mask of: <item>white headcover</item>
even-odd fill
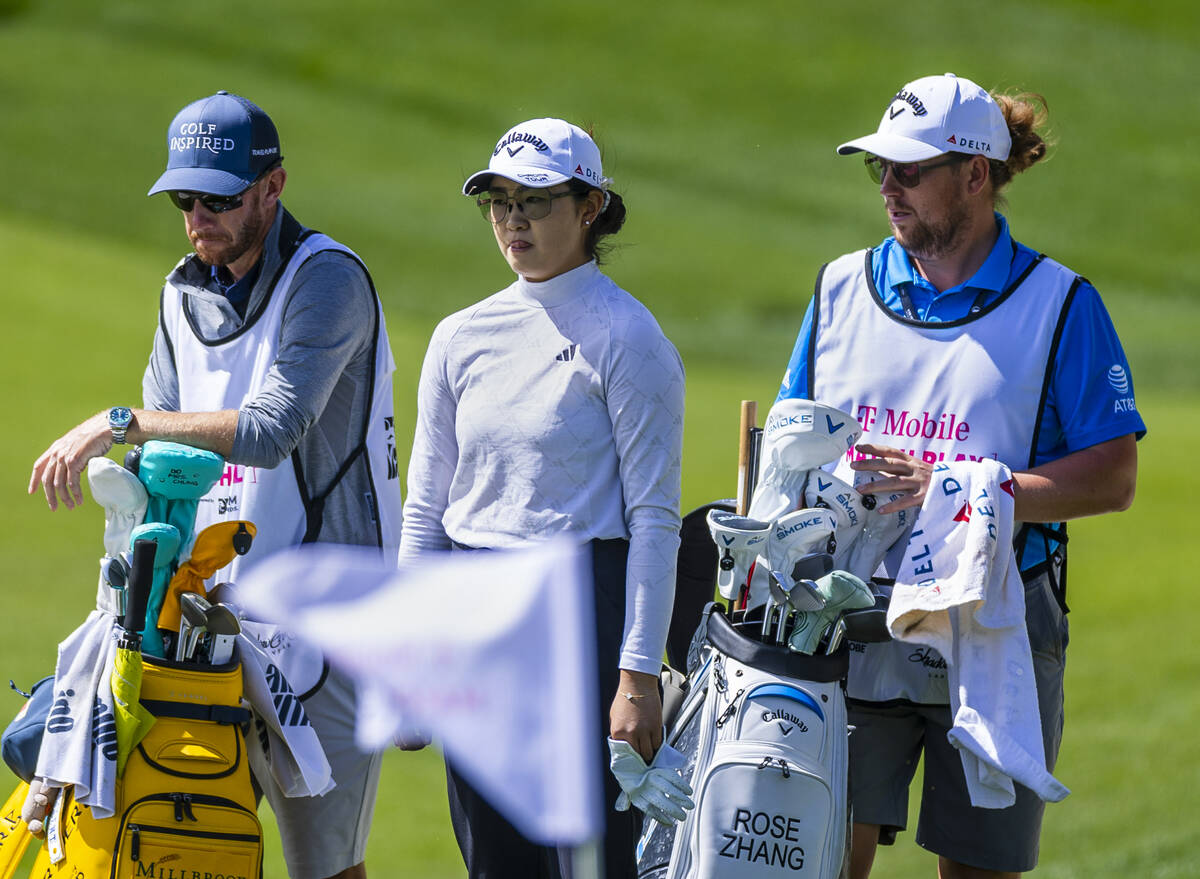
[[[808,471],[802,495],[805,506],[830,509],[837,521],[836,535],[837,545],[834,554],[834,569],[844,569],[845,563],[865,524],[867,511],[857,490],[821,468]]]
[[[816,552],[829,552],[830,538],[834,535],[838,521],[829,509],[807,508],[782,516],[775,522],[767,546],[767,557],[772,570],[784,572],[790,579],[793,575],[793,569],[797,561],[806,555]]]
[[[706,517],[710,532],[719,552],[717,583],[720,594],[727,599],[735,599],[740,586],[745,584],[751,566],[760,550],[764,547],[772,526],[769,522],[756,520],[718,509],[710,509]]]
[[[115,558],[130,546],[130,535],[133,529],[143,522],[148,502],[148,493],[138,477],[107,457],[96,457],[89,461],[87,469],[88,479],[93,498],[105,509],[105,522],[104,544],[107,556]]]
[[[865,511],[865,524],[845,561],[844,569],[864,580],[869,580],[886,556],[889,550],[909,528],[914,521],[916,509],[908,509],[886,514],[880,513],[878,509],[904,496],[903,492],[892,492],[865,496],[862,498]],[[855,489],[884,478],[871,471],[856,471],[854,479]]]
[[[808,472],[834,461],[851,448],[861,435],[861,428],[856,419],[841,410],[813,401],[790,398],[776,402],[769,411],[764,428],[762,453],[758,482],[749,510],[750,515],[758,519],[772,520],[788,512],[810,505],[801,502],[801,495]]]

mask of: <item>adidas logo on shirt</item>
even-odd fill
[[[565,362],[573,360],[577,349],[577,344],[573,344],[554,357],[556,361]]]

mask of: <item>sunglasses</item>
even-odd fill
[[[265,169],[240,193],[228,196],[224,196],[188,191],[168,191],[168,195],[172,203],[184,213],[190,213],[198,200],[208,211],[218,214],[238,209],[242,206],[244,195],[275,169],[281,166],[281,162],[277,161]]]
[[[908,189],[914,188],[920,184],[922,172],[927,172],[942,167],[970,160],[969,154],[955,153],[948,158],[928,164],[922,164],[915,162],[898,163],[875,156],[866,156],[865,163],[868,174],[873,181],[878,184],[882,182],[886,174],[890,171],[894,181],[902,187]]]
[[[511,209],[516,208],[529,220],[536,220],[544,218],[551,212],[552,202],[556,199],[577,194],[570,190],[554,193],[544,189],[536,190],[519,190],[511,196],[503,191],[490,191],[482,193],[476,197],[476,204],[484,218],[493,224],[499,224],[505,221]]]
[[[184,213],[190,213],[194,208],[196,201],[200,202],[208,211],[218,214],[238,209],[242,206],[244,192],[230,196],[222,196],[186,191],[169,191],[168,195],[172,203]]]

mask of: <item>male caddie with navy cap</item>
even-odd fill
[[[394,369],[381,307],[366,267],[356,255],[333,239],[302,226],[279,202],[287,178],[275,125],[259,107],[238,95],[220,92],[187,105],[172,121],[167,138],[167,167],[148,194],[165,193],[181,212],[192,250],[170,273],[161,294],[158,325],[143,382],[144,409],[116,406],[91,417],[56,441],[35,463],[29,489],[41,485],[52,510],[60,500],[69,508],[81,503],[80,477],[88,461],[120,443],[170,440],[218,452],[228,461],[224,479],[200,502],[195,531],[222,520],[253,520],[258,531],[251,553],[218,573],[216,580],[237,582],[238,570],[285,546],[317,541],[376,546],[393,559],[399,542],[401,500],[395,453],[391,375]],[[291,877],[365,877],[363,860],[379,776],[379,755],[359,752],[353,742],[356,699],[350,682],[335,670],[323,674],[318,658],[312,684],[297,685],[330,764],[336,786],[324,796],[288,798],[270,778],[258,778],[278,820]]]
[[[865,154],[867,172],[879,188],[892,235],[872,249],[849,253],[822,267],[779,396],[814,399],[856,414],[863,428],[863,442],[834,471],[850,482],[857,471],[871,471],[883,480],[859,490],[907,495],[880,511],[922,506],[934,463],[995,456],[1014,473],[1017,564],[1021,570],[1047,769],[1056,761],[1063,724],[1062,685],[1067,634],[1065,594],[1065,520],[1126,509],[1133,501],[1136,476],[1136,440],[1146,431],[1135,405],[1128,363],[1107,312],[1092,285],[1065,267],[1014,240],[1001,213],[1003,187],[1047,153],[1038,129],[1044,118],[1044,101],[1032,95],[992,95],[969,80],[946,74],[908,82],[887,104],[877,131],[839,146],[839,155]],[[847,688],[852,726],[850,788],[854,819],[851,876],[867,877],[879,842],[890,844],[906,824],[908,791],[919,757],[924,754],[924,780],[917,843],[939,855],[939,879],[1018,875],[1035,867],[1044,803],[1018,783],[1015,804],[1003,810],[972,807],[961,759],[945,737],[951,725],[945,663],[934,651],[897,641],[854,646]]]

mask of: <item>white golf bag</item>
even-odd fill
[[[637,848],[640,879],[837,879],[848,865],[849,817],[847,801],[848,731],[843,686],[848,664],[848,646],[844,644],[831,655],[806,655],[741,635],[714,604],[707,608],[688,655],[687,694],[668,731],[667,742],[689,759],[683,775],[693,788],[696,806],[678,826],[670,828],[648,819]]]

